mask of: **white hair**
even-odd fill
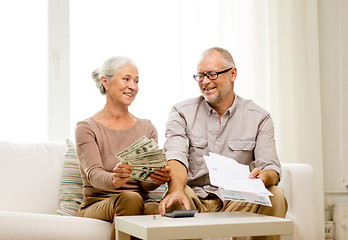
[[[134,66],[137,67],[133,60],[127,57],[122,56],[118,56],[116,57],[112,57],[108,59],[103,63],[101,67],[93,71],[92,75],[91,75],[95,82],[97,87],[101,93],[101,94],[105,95],[106,93],[105,89],[102,83],[101,78],[103,76],[107,76],[105,77],[109,78],[114,75],[117,74],[118,70],[125,65],[129,64]]]

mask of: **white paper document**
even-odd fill
[[[272,206],[269,197],[274,195],[264,186],[264,184],[261,179],[249,179],[249,166],[241,164],[231,158],[226,157],[213,153],[209,153],[209,156],[203,156],[209,171],[210,181],[212,185],[219,187],[220,191],[222,195],[225,200],[230,200],[246,202],[250,202],[260,204],[268,206]]]

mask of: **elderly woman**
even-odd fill
[[[94,218],[113,222],[114,216],[128,215],[159,214],[158,205],[154,204],[144,203],[148,196],[147,192],[155,189],[159,186],[166,183],[170,178],[170,168],[166,166],[150,174],[153,183],[133,180],[129,177],[133,169],[130,165],[118,160],[115,155],[131,145],[143,136],[158,141],[157,130],[149,120],[137,118],[129,112],[128,108],[134,100],[138,92],[139,77],[137,67],[131,59],[124,57],[113,57],[104,62],[101,68],[94,71],[92,75],[100,92],[107,97],[105,107],[91,117],[77,123],[76,132],[76,144],[83,184],[84,200],[75,216]]]

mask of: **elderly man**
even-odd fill
[[[176,209],[196,209],[200,212],[219,212],[244,211],[280,217],[285,217],[287,209],[287,203],[281,188],[277,187],[281,174],[281,167],[276,152],[274,136],[274,126],[270,114],[258,106],[253,101],[243,99],[234,93],[234,85],[237,75],[237,71],[233,58],[227,50],[220,48],[210,48],[202,54],[198,64],[198,71],[193,77],[198,83],[202,96],[184,101],[177,104],[172,108],[168,119],[166,131],[166,141],[164,147],[171,171],[171,177],[167,194],[160,204],[160,211],[161,215]],[[209,151],[231,158],[242,164],[254,163],[256,167],[250,174],[249,178],[259,178],[274,195],[270,198],[272,207],[247,202],[229,201],[224,200],[216,187],[210,184],[208,170],[202,155],[209,155]]]

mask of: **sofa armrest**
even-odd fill
[[[280,185],[284,190],[288,203],[288,209],[287,218],[294,220],[294,225],[295,239],[308,240],[312,240],[316,233],[316,227],[315,210],[314,203],[315,199],[314,190],[314,182],[313,169],[311,165],[302,163],[283,163],[282,166],[283,176]]]

